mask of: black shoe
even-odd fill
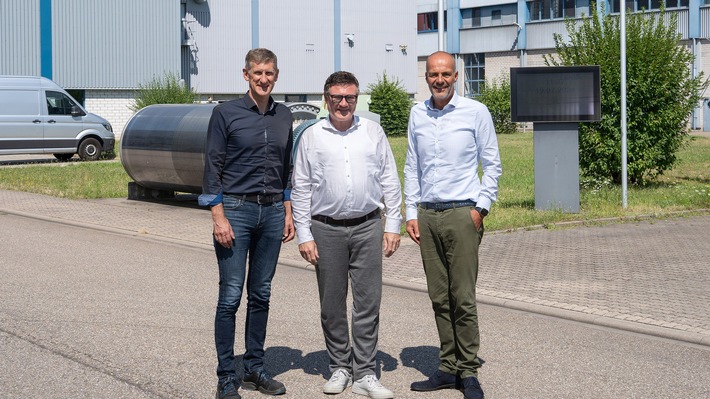
[[[234,379],[227,379],[218,382],[217,390],[216,395],[216,399],[241,399],[241,397],[237,391],[237,387],[234,383]]]
[[[479,382],[476,377],[470,377],[462,379],[462,386],[464,394],[464,399],[484,399],[484,393],[481,387]]]
[[[249,390],[257,390],[268,395],[280,395],[285,394],[286,390],[284,385],[282,383],[275,380],[265,371],[259,371],[255,372],[249,373],[243,377],[242,388]]]
[[[431,391],[443,389],[451,389],[456,387],[457,376],[452,374],[447,373],[440,370],[437,370],[435,374],[431,376],[427,380],[415,382],[410,385],[410,389],[414,391]]]

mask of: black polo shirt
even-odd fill
[[[270,98],[268,108],[264,115],[260,113],[257,106],[248,94],[242,98],[219,104],[214,108],[209,124],[205,147],[205,165],[203,181],[203,191],[199,202],[203,205],[221,203],[221,194],[243,195],[248,194],[274,194],[283,193],[290,181],[292,137],[292,114],[288,108]]]

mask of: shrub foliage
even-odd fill
[[[688,139],[688,119],[692,109],[699,103],[701,93],[706,85],[701,75],[693,78],[689,68],[694,58],[687,47],[680,45],[680,35],[677,30],[677,14],[668,15],[662,9],[660,13],[627,13],[626,35],[627,81],[627,166],[629,183],[641,184],[671,169],[677,161],[676,153]],[[551,54],[544,57],[546,65],[601,65],[601,122],[580,123],[580,166],[584,177],[589,180],[621,182],[621,118],[620,17],[601,14],[592,6],[593,14],[589,19],[565,21],[570,42],[565,42],[560,34],[555,34],[555,44],[558,60]]]
[[[161,78],[155,77],[149,82],[145,84],[139,84],[135,99],[135,103],[131,108],[134,112],[150,105],[157,104],[172,104],[193,103],[196,96],[195,91],[181,82],[178,75],[167,71]]]
[[[504,77],[499,80],[494,80],[485,84],[481,89],[477,100],[486,105],[490,112],[495,126],[496,133],[502,134],[515,133],[517,129],[517,124],[511,121],[511,108],[510,101],[511,91],[510,80]]]
[[[378,82],[368,85],[368,94],[370,94],[370,101],[369,110],[380,115],[380,123],[387,135],[395,135],[406,134],[409,113],[413,103],[408,94],[403,87],[400,80],[396,78],[393,80],[387,76],[386,72],[383,72],[382,77],[378,76]]]

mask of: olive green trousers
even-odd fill
[[[440,211],[418,208],[418,222],[420,233],[420,249],[426,276],[429,296],[431,300],[440,342],[440,370],[463,378],[477,376],[477,370],[481,364],[477,356],[480,344],[476,299],[476,285],[478,270],[478,248],[483,235],[483,226],[477,231],[470,214],[473,207],[467,206]]]

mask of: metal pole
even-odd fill
[[[444,38],[444,0],[439,0],[438,3],[438,51],[445,51]]]
[[[626,14],[627,10],[625,3],[621,13],[621,27],[620,34],[621,46],[620,50],[621,56],[621,156],[622,201],[622,208],[626,209],[628,205],[627,190],[627,127],[626,70]]]

